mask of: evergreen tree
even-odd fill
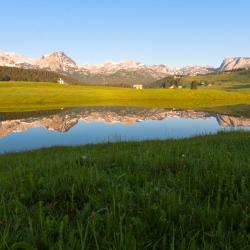
[[[193,89],[197,89],[198,87],[198,85],[196,81],[192,81],[191,84],[190,88]]]

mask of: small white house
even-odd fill
[[[142,90],[143,89],[143,85],[139,84],[135,84],[134,86],[133,84],[133,88],[134,88],[138,90]]]
[[[58,83],[61,84],[65,84],[64,80],[61,78],[59,78]]]

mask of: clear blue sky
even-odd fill
[[[7,0],[1,2],[0,31],[0,50],[17,52],[32,57],[37,57],[44,53],[54,51],[64,51],[78,63],[95,63],[110,60],[118,61],[126,59],[131,59],[151,64],[165,64],[169,66],[198,65],[204,65],[209,64],[218,66],[224,57],[241,56],[250,56],[250,0],[244,0]]]

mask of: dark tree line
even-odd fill
[[[0,66],[0,81],[21,81],[42,82],[57,82],[59,78],[61,78],[67,83],[78,84],[82,83],[80,81],[69,76],[60,74],[55,72],[36,69],[25,69],[21,68],[11,67]]]

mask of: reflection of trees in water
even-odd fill
[[[0,121],[11,120],[17,119],[34,118],[42,117],[52,115],[58,114],[63,112],[65,110],[48,110],[44,111],[37,111],[19,112],[4,112],[0,113]]]

